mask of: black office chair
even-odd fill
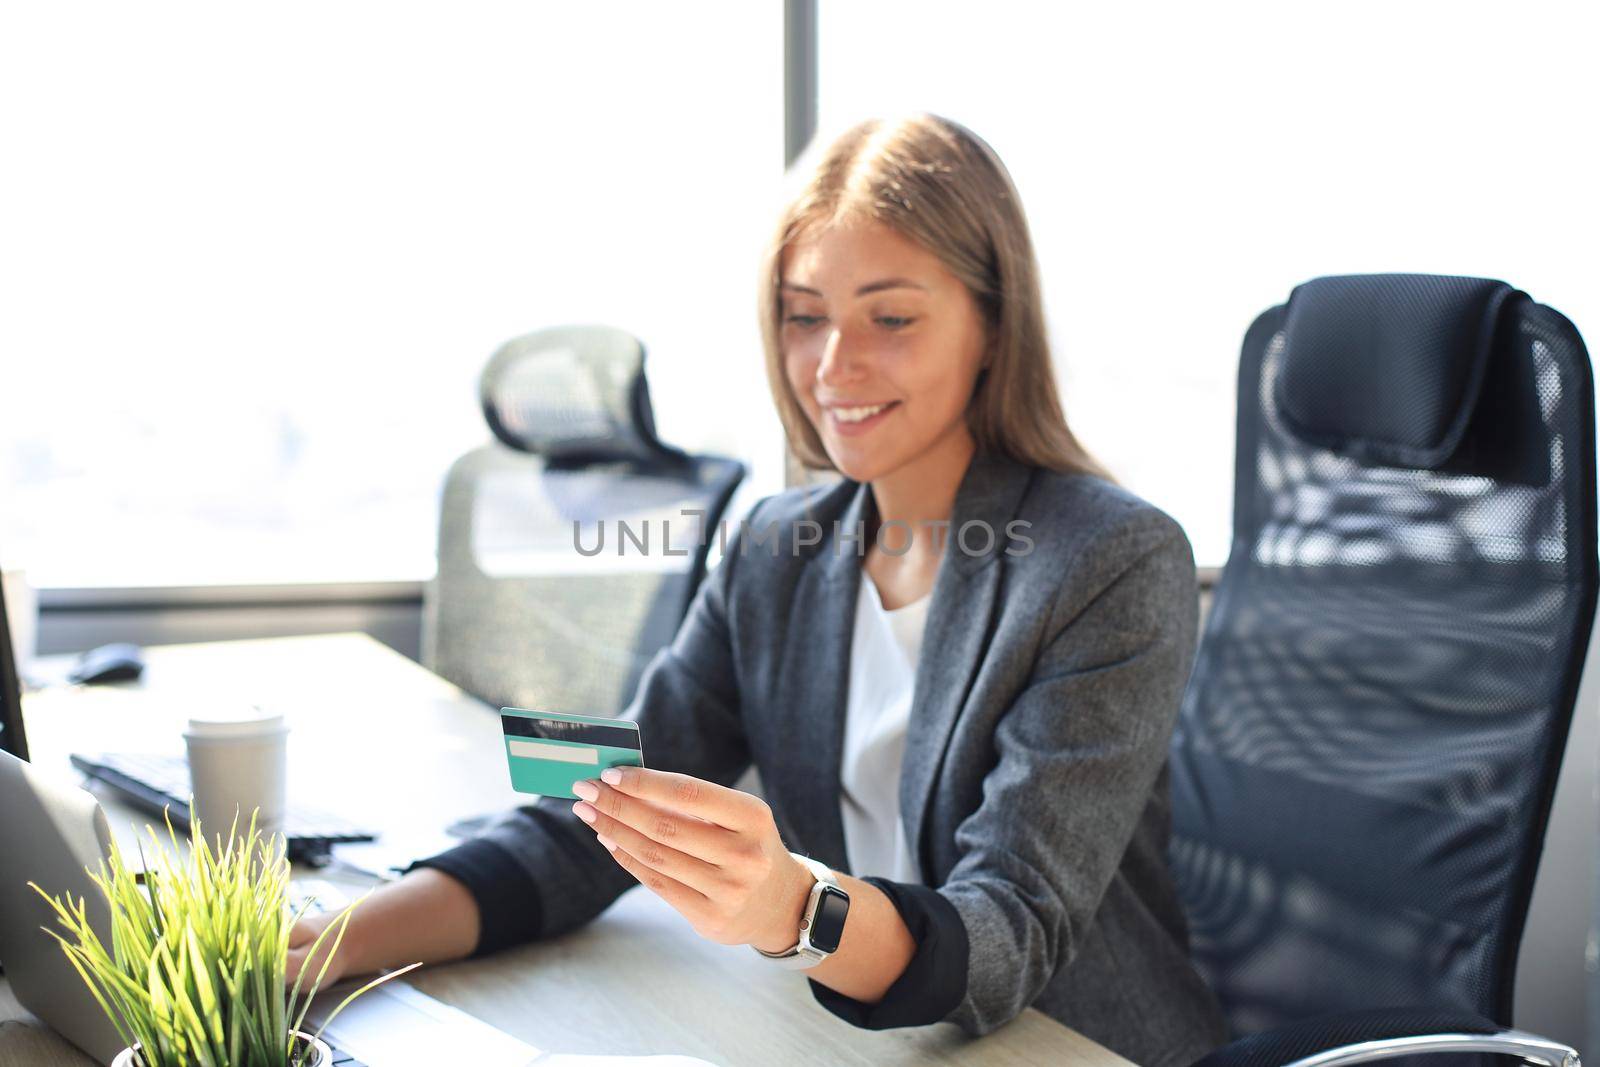
[[[1579,334],[1563,316],[1499,281],[1420,274],[1316,278],[1255,320],[1244,341],[1239,381],[1233,541],[1185,698],[1172,750],[1173,863],[1185,900],[1194,955],[1241,1039],[1200,1061],[1207,1066],[1343,1063],[1444,1051],[1522,1056],[1527,1062],[1576,1065],[1574,1050],[1509,1029],[1517,953],[1595,610],[1597,582],[1594,405],[1590,363]]]
[[[614,716],[626,706],[650,657],[673,637],[704,572],[715,529],[746,469],[734,459],[688,455],[657,440],[643,366],[645,351],[638,339],[613,327],[587,325],[549,328],[510,340],[491,357],[479,384],[484,413],[497,441],[460,457],[447,475],[440,518],[438,574],[425,593],[423,660],[433,670],[494,705]]]

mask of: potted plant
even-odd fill
[[[290,930],[312,903],[291,912],[288,904],[289,864],[277,835],[262,837],[252,814],[247,834],[237,835],[237,821],[213,850],[191,808],[191,835],[186,859],[168,818],[166,842],[147,826],[155,859],[142,874],[129,868],[113,840],[108,864],[88,873],[110,904],[112,945],[106,946],[87,920],[84,900],[57,900],[30,883],[51,905],[68,936],[49,930],[127,1045],[112,1067],[330,1067],[331,1055],[320,1035],[303,1032],[305,1014],[359,900],[346,907],[312,944],[311,959],[331,933],[335,941],[320,970],[307,985],[304,970],[287,990],[285,976]],[[419,965],[413,964],[378,977],[346,997],[324,1021],[324,1026],[358,995]]]

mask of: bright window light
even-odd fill
[[[478,371],[504,339],[551,324],[604,321],[644,340],[661,436],[680,447],[744,458],[764,492],[782,487],[782,436],[766,392],[755,309],[755,270],[782,184],[782,7],[775,4],[425,5],[369,1],[262,5],[82,3],[10,6],[0,24],[0,132],[8,161],[0,171],[0,353],[0,558],[45,588],[421,579],[433,574],[438,494],[449,462],[488,438],[475,393]]]
[[[1183,522],[1202,566],[1226,560],[1230,537],[1236,370],[1243,333],[1257,313],[1286,299],[1293,285],[1317,275],[1398,271],[1499,276],[1565,313],[1600,347],[1600,202],[1594,194],[1600,151],[1595,45],[1600,39],[1600,9],[1591,4],[1450,2],[1045,4],[1013,0],[984,3],[820,3],[821,122],[826,131],[877,113],[930,110],[968,125],[996,149],[1018,185],[1040,257],[1047,314],[1070,422],[1121,481]]]

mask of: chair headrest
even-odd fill
[[[1502,312],[1520,292],[1503,281],[1468,277],[1414,274],[1375,274],[1315,278],[1295,288],[1287,305],[1283,347],[1273,394],[1280,418],[1291,432],[1310,444],[1372,463],[1427,469],[1441,467],[1459,445],[1476,405]]]
[[[569,325],[540,330],[509,340],[494,353],[480,378],[480,397],[486,420],[497,438],[510,447],[558,461],[587,462],[628,461],[642,462],[684,458],[681,452],[663,444],[656,435],[644,369],[645,346],[628,332],[604,325]]]

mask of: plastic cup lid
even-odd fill
[[[230,738],[268,735],[287,731],[283,714],[266,711],[255,705],[221,702],[216,705],[197,709],[189,715],[187,735],[197,738]]]

